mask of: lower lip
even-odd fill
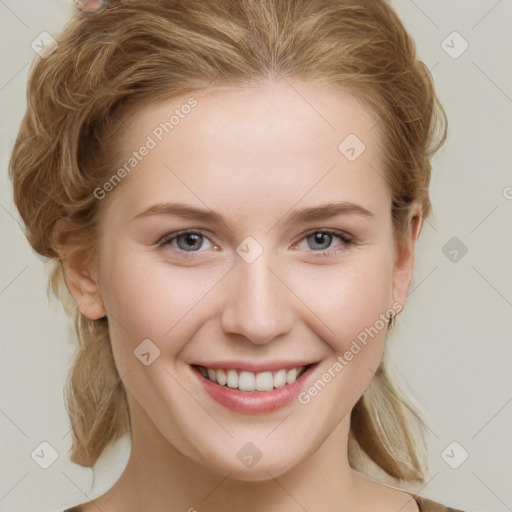
[[[235,412],[246,414],[260,414],[272,412],[283,408],[292,402],[300,392],[316,364],[309,367],[294,383],[285,385],[284,387],[264,392],[258,391],[246,392],[219,385],[202,376],[197,369],[193,367],[194,372],[195,372],[208,395],[220,404]]]

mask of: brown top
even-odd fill
[[[420,512],[463,512],[459,510],[451,508],[445,506],[422,497],[415,495],[413,496],[417,503]]]
[[[412,495],[418,505],[419,511],[422,512],[464,512],[457,509],[450,508],[422,497],[416,495]],[[65,510],[62,512],[80,512],[79,505]]]

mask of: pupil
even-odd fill
[[[186,248],[193,248],[191,249],[197,248],[201,245],[200,242],[200,236],[195,234],[188,234],[181,237],[186,240]]]
[[[323,240],[325,244],[325,239],[327,239],[327,243],[328,242],[330,241],[330,237],[331,235],[324,233],[317,233],[313,235],[315,240],[315,243],[319,243],[321,246]],[[329,245],[328,243],[326,244]]]

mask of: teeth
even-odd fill
[[[274,387],[277,388],[284,387],[286,384],[286,373],[287,373],[285,369],[284,369],[277,371],[274,377]]]
[[[238,378],[238,374],[236,370],[228,370],[227,375],[227,386],[231,388],[237,388],[239,379]]]
[[[242,391],[254,391],[256,388],[256,379],[254,373],[247,371],[240,371],[238,379],[238,388]]]
[[[216,370],[216,377],[217,383],[223,386],[227,383],[227,378],[226,373],[224,370],[220,369],[221,370]]]
[[[283,387],[288,384],[293,384],[302,374],[305,370],[305,366],[294,368],[289,370],[283,369],[274,372],[268,371],[264,371],[256,374],[249,371],[239,371],[232,369],[216,369],[206,368],[199,366],[198,370],[203,376],[216,383],[222,386],[226,386],[233,389],[238,389],[242,391],[271,391],[275,389]]]
[[[286,380],[287,384],[290,384],[296,381],[297,377],[297,369],[296,368],[289,370],[286,374]]]
[[[274,382],[272,372],[268,371],[262,372],[257,374],[255,380],[255,387],[257,391],[272,391],[274,388]]]

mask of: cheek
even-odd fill
[[[125,350],[129,347],[133,350],[145,339],[150,339],[162,353],[169,355],[176,354],[193,334],[196,325],[201,325],[201,301],[212,289],[221,276],[216,272],[202,268],[177,268],[159,261],[149,255],[126,255],[104,263],[102,279],[102,295],[108,314],[112,319],[110,330],[114,351],[117,344]]]
[[[383,328],[381,317],[389,307],[390,303],[392,280],[392,268],[387,257],[382,254],[372,254],[368,253],[360,256],[356,253],[355,257],[338,266],[320,266],[315,269],[301,274],[301,278],[297,283],[298,295],[315,315],[317,327],[322,333],[323,338],[335,352],[343,352],[349,348],[352,340],[357,338],[359,334],[378,323],[378,327]]]
[[[334,332],[328,331],[324,339],[332,351],[332,356],[328,358],[323,377],[329,381],[329,390],[324,397],[331,405],[333,411],[337,411],[334,417],[341,417],[350,410],[369,384],[383,356],[387,331],[387,320],[385,314],[390,305],[392,278],[392,258],[386,256],[386,253],[376,251],[374,254],[367,253],[354,264],[336,272],[336,286],[324,280],[324,289],[323,300],[318,303],[318,314]]]
[[[333,411],[331,424],[335,424],[350,411],[370,383],[379,365],[383,355],[387,331],[387,321],[385,315],[389,305],[392,276],[384,258],[376,258],[371,263],[367,261],[356,270],[354,266],[324,277],[317,275],[316,295],[310,292],[311,306],[315,313],[315,330],[322,333],[323,341],[331,350],[323,364],[317,379],[298,396],[299,403],[311,408],[311,417],[320,417],[325,410]],[[322,283],[324,292],[320,293],[319,287]]]

